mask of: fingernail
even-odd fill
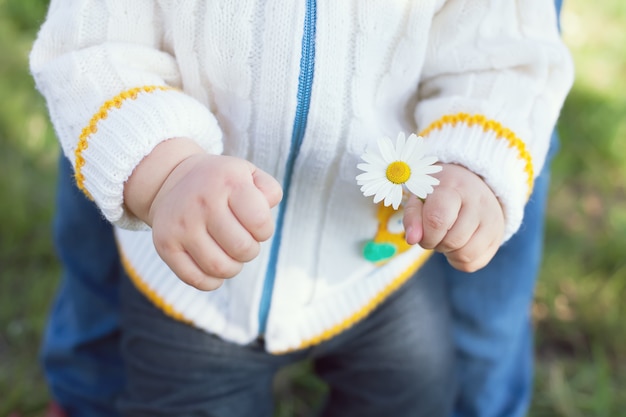
[[[410,237],[413,231],[413,227],[411,226],[409,226],[405,231],[405,241],[406,239],[407,243],[412,244],[410,241]]]

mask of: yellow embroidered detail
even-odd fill
[[[137,289],[152,302],[155,306],[161,310],[167,315],[174,319],[187,324],[192,324],[192,322],[175,309],[145,283],[130,263],[122,251],[118,244],[118,250],[123,268]]]
[[[110,111],[114,108],[120,109],[125,101],[130,99],[135,100],[139,93],[151,93],[155,91],[162,91],[174,89],[172,87],[162,86],[145,86],[130,89],[119,94],[110,100],[106,101],[99,109],[91,119],[88,124],[81,132],[77,146],[74,152],[75,156],[75,180],[78,187],[91,199],[91,196],[84,187],[84,183],[85,179],[82,170],[85,164],[83,153],[89,146],[88,141],[89,137],[98,132],[98,123],[108,117]]]
[[[459,123],[463,123],[470,127],[477,125],[482,127],[484,132],[494,132],[497,139],[503,139],[508,142],[508,146],[517,149],[521,159],[525,161],[525,168],[524,170],[527,175],[528,194],[529,196],[533,188],[534,180],[534,170],[532,162],[532,158],[526,147],[525,143],[521,139],[517,137],[513,131],[503,126],[497,121],[488,119],[484,116],[479,114],[472,115],[465,113],[460,113],[453,115],[445,115],[440,119],[432,123],[419,134],[425,138],[430,133],[435,130],[441,130],[444,126],[449,125],[454,126]]]
[[[410,167],[406,162],[402,161],[394,161],[387,166],[386,172],[386,176],[389,181],[395,184],[402,184],[406,183],[409,179],[411,175],[411,171]]]
[[[373,239],[366,242],[363,248],[363,256],[369,261],[381,265],[387,262],[397,255],[409,250],[412,246],[406,242],[403,221],[404,211],[401,205],[398,210],[394,210],[392,206],[384,206],[384,204],[380,203],[377,210],[378,228]]]
[[[339,323],[331,327],[315,337],[302,341],[300,345],[296,348],[277,352],[271,352],[274,354],[284,354],[303,349],[319,344],[332,338],[358,323],[365,318],[394,292],[410,279],[420,266],[421,267],[432,254],[432,251],[426,251],[401,274],[390,282],[365,305],[359,310]]]

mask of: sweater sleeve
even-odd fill
[[[215,118],[206,106],[181,91],[181,79],[176,59],[163,48],[163,27],[162,14],[157,2],[150,0],[118,0],[105,2],[93,0],[52,0],[46,20],[41,28],[30,55],[30,64],[37,88],[46,99],[51,119],[65,154],[73,163],[77,185],[97,204],[107,219],[121,227],[133,229],[146,228],[144,224],[125,210],[123,199],[124,184],[140,161],[158,144],[173,137],[186,137],[194,140],[209,153],[222,153],[222,135]]]
[[[569,53],[560,39],[553,2],[545,0],[492,1],[488,0],[449,0],[444,2],[433,20],[415,115],[416,121],[432,152],[443,162],[463,165],[482,177],[498,197],[504,209],[506,225],[505,241],[518,230],[522,221],[524,206],[531,193],[535,177],[541,170],[549,147],[550,137],[566,95],[573,82],[573,67]]]

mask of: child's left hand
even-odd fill
[[[487,265],[493,257],[502,243],[505,225],[503,210],[497,198],[487,184],[477,175],[462,166],[451,164],[442,164],[443,170],[433,176],[439,179],[440,183],[424,202],[412,194],[404,208],[404,225],[406,233],[406,239],[409,244],[418,244],[426,249],[433,249],[444,254],[452,266],[464,272],[473,272]]]

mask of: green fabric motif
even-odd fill
[[[387,260],[392,257],[393,257],[397,250],[395,245],[387,243],[377,243],[369,240],[365,246],[363,252],[364,257],[369,261],[374,262],[379,262]]]

